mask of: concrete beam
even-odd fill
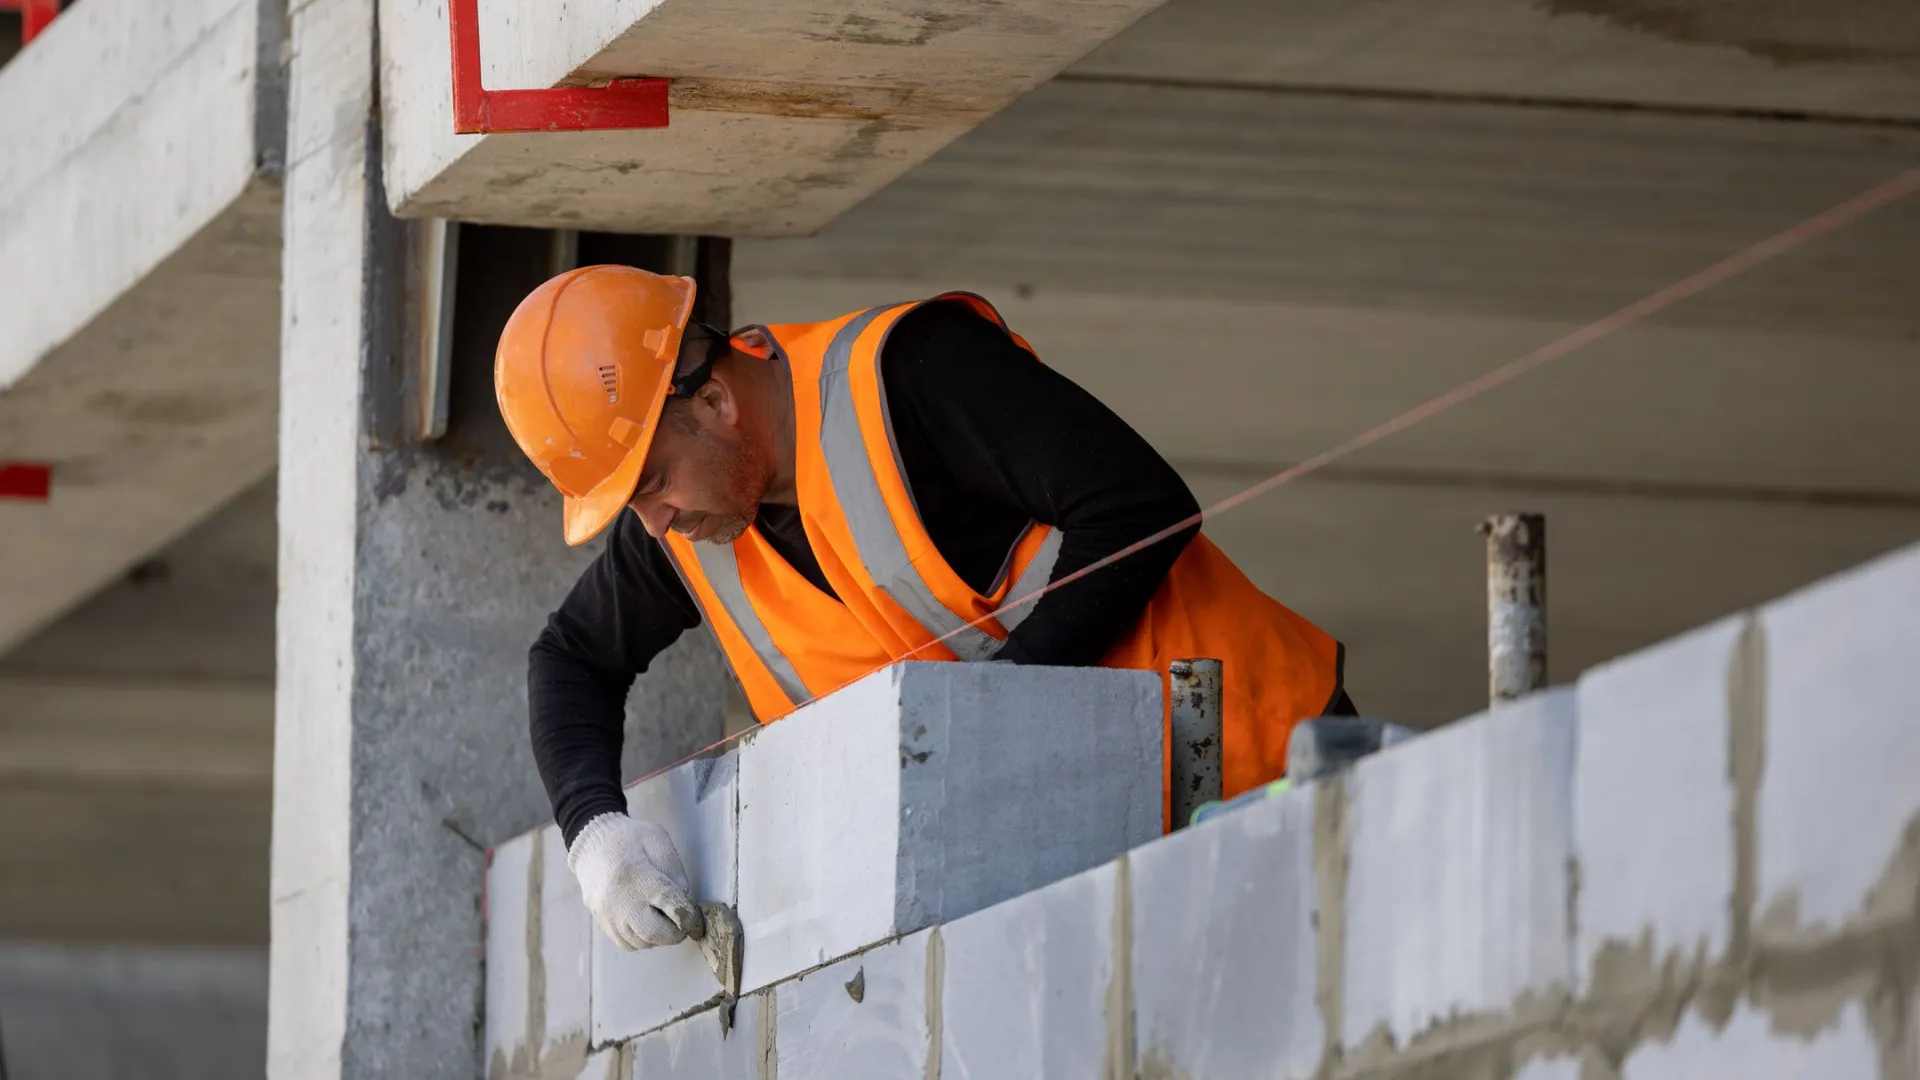
[[[1156,7],[1160,0],[982,3],[936,10],[904,0],[871,0],[854,8],[820,0],[797,3],[583,0],[558,19],[537,5],[498,2],[480,5],[484,81],[489,88],[547,87],[631,75],[670,76],[672,122],[664,131],[454,135],[449,90],[450,64],[445,5],[429,0],[381,0],[381,26],[388,57],[382,72],[392,210],[397,214],[557,227],[751,236],[806,235],[825,224]]]
[[[53,495],[46,503],[0,501],[0,652],[265,475],[271,466],[278,300],[279,187],[284,108],[278,0],[203,0],[159,6],[132,0],[93,0],[71,11],[0,72],[0,208],[0,326],[0,458],[51,463]]]

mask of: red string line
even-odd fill
[[[812,698],[818,700],[893,664],[1039,598],[1203,522],[1480,396],[1530,372],[1831,233],[1920,190],[1920,166],[1905,171],[1830,208],[1427,401],[1219,501],[1182,520],[1005,604],[989,613]],[[722,739],[633,783],[640,783],[720,748],[749,732],[742,732]]]

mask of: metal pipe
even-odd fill
[[[1533,513],[1496,515],[1484,520],[1478,530],[1487,540],[1489,696],[1494,705],[1543,689],[1547,680],[1546,564],[1544,515]]]
[[[1194,811],[1205,803],[1222,799],[1223,662],[1219,659],[1199,658],[1172,661],[1169,668],[1172,749],[1171,778],[1172,828],[1178,830],[1190,823]]]

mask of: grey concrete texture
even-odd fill
[[[0,1074],[13,1080],[240,1080],[259,1077],[265,1060],[267,961],[263,950],[92,946],[10,943],[0,946]]]
[[[1700,1077],[1920,1079],[1920,901],[1914,897],[1913,690],[1900,660],[1920,648],[1920,547],[1587,674],[1578,689],[1547,692],[1389,750],[1352,771],[1164,838],[1089,872],[771,987],[778,1060],[737,1075],[1099,1076],[1152,1080],[1247,1075],[1343,1080],[1676,1080]],[[1815,823],[1839,814],[1816,854],[1789,809]],[[853,1054],[889,1054],[885,1073],[848,1072]],[[1780,705],[1846,701],[1838,745],[1832,711]],[[711,1075],[665,1065],[641,1078]],[[922,1048],[939,1057],[924,1073],[907,1069]],[[665,1030],[709,1024],[703,1013]]]

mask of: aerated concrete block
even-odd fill
[[[558,829],[548,828],[520,836],[494,849],[486,876],[486,1053],[491,1077],[535,1076],[586,1059],[590,1018],[591,923],[565,859]]]
[[[929,954],[936,946],[938,930],[924,931],[846,959],[774,988],[774,1042],[779,1080],[847,1080],[851,1078],[908,1078],[934,1075],[929,1020]]]
[[[689,762],[627,790],[629,815],[662,824],[673,838],[697,899],[735,904],[735,813],[737,758],[732,754]],[[721,988],[694,945],[631,951],[621,948],[596,929],[592,935],[593,1039],[595,1045],[623,1039],[660,1027],[713,1001]]]
[[[1051,1080],[1106,1080],[1110,1022],[1125,1003],[1114,996],[1117,864],[1112,862],[942,926],[943,977],[940,1080],[1001,1080],[1013,1077],[1045,1077]]]
[[[1587,672],[1578,685],[1578,747],[1574,776],[1574,835],[1579,874],[1575,960],[1582,993],[1593,987],[1596,961],[1609,946],[1651,945],[1653,967],[1670,954],[1712,959],[1725,953],[1731,934],[1730,902],[1735,879],[1734,817],[1735,797],[1729,752],[1730,682],[1747,618],[1722,621]]]
[[[1879,1052],[1858,1001],[1848,1001],[1834,1022],[1809,1038],[1774,1031],[1768,1016],[1741,1002],[1726,1025],[1717,1031],[1695,1013],[1688,1013],[1671,1041],[1643,1043],[1629,1053],[1621,1065],[1620,1080],[1700,1080],[1707,1077],[1747,1080],[1799,1080],[1879,1077]]]
[[[1359,764],[1351,775],[1346,825],[1349,868],[1345,894],[1342,1042],[1350,1052],[1381,1031],[1401,1048],[1439,1021],[1472,1014],[1507,1015],[1517,997],[1567,984],[1571,969],[1568,921],[1575,697],[1570,688],[1541,693],[1377,754]]]
[[[1314,791],[1306,788],[1282,794],[1147,845],[1128,856],[1131,885],[1131,943],[1136,1063],[1144,1075],[1221,1078],[1303,1078],[1313,1075],[1323,1055],[1326,1027],[1316,996],[1316,881],[1313,864]]]
[[[1766,646],[1764,763],[1757,807],[1757,876],[1756,931],[1763,943],[1789,943],[1836,932],[1877,928],[1912,913],[1920,870],[1915,831],[1920,829],[1920,685],[1913,666],[1920,653],[1920,548],[1911,548],[1764,607],[1760,615]]]
[[[962,916],[1107,861],[1160,833],[1162,757],[1161,679],[1156,673],[986,664],[910,663],[880,671],[768,727],[740,750],[739,896],[747,936],[745,990],[758,988],[886,939]]]
[[[767,1038],[772,991],[742,998],[736,1004],[732,1031],[724,1032],[712,1011],[690,1016],[633,1040],[631,1044],[632,1074],[618,1080],[763,1080],[773,1074],[761,1067],[769,1049]]]

